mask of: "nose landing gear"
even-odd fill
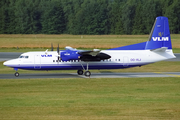
[[[13,69],[16,71],[14,75],[17,77],[19,76],[19,73],[17,71],[19,70],[16,68]]]
[[[17,72],[16,71],[14,75],[17,77],[19,76],[19,73]]]

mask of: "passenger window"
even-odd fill
[[[25,56],[26,59],[30,58],[28,57],[30,56]]]

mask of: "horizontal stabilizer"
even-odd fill
[[[153,49],[150,51],[157,52],[165,52],[167,49],[167,47],[160,47],[162,48]]]

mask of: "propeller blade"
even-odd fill
[[[57,52],[59,56],[59,45],[58,43]]]
[[[57,49],[58,56],[58,60],[60,60],[59,48],[59,43]]]

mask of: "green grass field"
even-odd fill
[[[180,80],[177,76],[172,78],[121,78],[87,79],[83,78],[75,79],[28,79],[0,80],[0,116],[1,120],[10,120],[14,119],[23,120],[47,120],[51,119],[56,120],[82,120],[86,119],[93,120],[110,120],[115,119],[132,120],[158,120],[162,119],[167,120],[171,119],[176,120],[180,119]],[[139,68],[139,67],[121,70],[109,70],[107,71],[116,72],[171,72],[180,71],[180,62],[173,62],[164,61],[144,66]],[[3,66],[1,61],[0,69],[0,73],[7,73],[14,74],[14,69]],[[47,73],[44,71],[33,71],[19,70],[20,74],[23,73]],[[48,71],[51,72],[61,72],[65,73],[72,72],[77,72],[72,70],[73,71]],[[99,72],[101,71],[95,70],[91,72]]]
[[[171,119],[175,120],[179,120],[180,116],[180,78],[122,78],[112,79],[108,78],[100,79],[81,79],[34,79],[12,80],[0,80],[0,116],[1,120],[11,120],[15,119],[22,120],[26,119],[27,120],[83,120],[87,119],[98,120],[117,120],[121,119],[126,120],[161,120],[159,119],[167,120]]]
[[[91,49],[95,48],[106,49],[118,47],[128,45],[137,43],[144,42],[148,40],[149,35],[43,35],[39,34],[29,35],[22,35],[18,34],[12,35],[6,35],[0,34],[0,51],[4,51],[3,52],[12,50],[16,52],[17,51],[16,49],[17,47],[21,49],[18,51],[25,51],[22,49],[28,50],[32,50],[35,48],[37,49],[35,50],[40,50],[44,51],[44,49],[49,48],[51,47],[51,43],[53,43],[55,49],[59,43],[59,45],[61,49],[64,49],[65,46],[70,46],[76,48]],[[172,36],[171,34],[172,41],[172,45],[175,51],[176,51],[180,52],[180,34],[173,34]]]

